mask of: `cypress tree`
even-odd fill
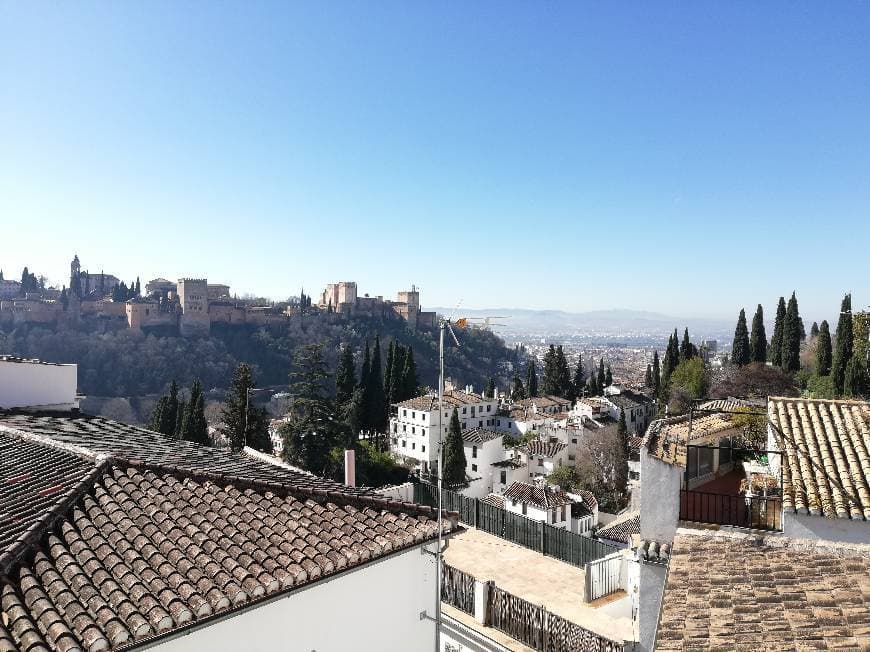
[[[497,397],[495,397],[496,390],[494,378],[490,376],[487,382],[484,393],[485,398],[493,399]]]
[[[838,322],[831,374],[836,395],[843,395],[845,388],[845,376],[846,368],[853,355],[853,335],[852,324],[851,295],[846,293],[841,305],[841,310]]]
[[[763,309],[761,304],[758,304],[756,312],[753,319],[751,335],[749,347],[750,349],[750,358],[752,362],[765,364],[767,360],[767,342],[763,316]]]
[[[587,381],[587,396],[598,396],[600,392],[597,381],[597,377],[595,373],[591,373]]]
[[[811,338],[816,338],[819,334],[820,328],[819,330],[819,325],[814,321],[812,325],[810,334]]]
[[[360,428],[368,431],[371,427],[372,416],[370,412],[371,400],[371,393],[369,380],[371,364],[371,355],[368,341],[366,338],[363,361],[360,373],[360,379],[358,387],[362,393],[362,407],[360,417]]]
[[[167,398],[166,396],[161,396],[156,402],[150,416],[148,424],[148,429],[157,432],[161,432],[161,425],[163,421],[166,410]]]
[[[828,322],[824,319],[820,328],[818,328],[816,351],[817,374],[820,376],[826,376],[831,373],[832,361],[832,342]]]
[[[800,340],[802,342],[806,340],[806,332],[804,323],[802,317],[799,317],[798,320]]]
[[[651,364],[648,363],[645,374],[645,380],[644,385],[648,388],[653,388],[652,369]]]
[[[208,428],[204,413],[204,397],[201,385],[198,380],[194,380],[193,384],[190,391],[190,396],[186,406],[185,412],[182,422],[180,439],[204,445],[210,445],[211,443],[208,433]]]
[[[584,375],[584,369],[582,361],[582,355],[578,355],[578,359],[573,378],[573,388],[574,400],[582,395],[585,384]]]
[[[404,400],[417,396],[419,389],[419,381],[412,347],[408,347],[404,359],[403,380],[402,384]]]
[[[658,351],[655,349],[652,366],[652,385],[654,396],[658,397],[661,390],[661,380],[660,361]]]
[[[178,387],[176,382],[173,378],[170,385],[169,393],[164,402],[158,427],[158,431],[165,435],[170,437],[174,436],[176,425],[178,418]]]
[[[800,368],[800,331],[798,305],[794,291],[789,300],[783,329],[782,348],[782,366],[784,372],[791,373],[796,373]]]
[[[390,403],[392,378],[395,349],[393,340],[391,340],[389,344],[384,370],[383,386],[385,398],[388,407]]]
[[[182,439],[182,430],[185,416],[187,412],[187,403],[181,398],[178,403],[178,408],[176,413],[175,436],[176,439]]]
[[[603,358],[600,358],[597,375],[596,382],[597,388],[599,393],[601,393],[606,385],[606,376],[604,363]]]
[[[380,343],[379,336],[376,335],[375,343],[370,362],[370,370],[368,382],[370,403],[368,407],[370,422],[370,428],[378,432],[386,432],[388,412],[384,393]]]
[[[352,399],[353,393],[356,383],[356,372],[353,357],[353,351],[350,343],[345,343],[341,350],[336,375],[336,401],[339,406],[344,405]]]
[[[525,389],[520,378],[518,374],[515,373],[514,378],[513,376],[512,386],[510,394],[511,399],[515,401],[525,399]]]
[[[223,425],[221,429],[222,434],[229,440],[231,449],[237,451],[242,450],[246,444],[250,432],[249,427],[250,413],[258,408],[249,405],[249,392],[254,386],[254,380],[250,367],[244,363],[240,363],[234,372],[230,390],[228,392],[222,411],[221,418]]]
[[[534,359],[530,359],[527,366],[526,392],[529,398],[538,397],[538,382]]]
[[[865,394],[866,388],[866,371],[862,362],[859,358],[853,356],[850,360],[846,367],[844,377],[844,396],[851,398],[860,398]]]
[[[735,365],[742,366],[750,363],[750,344],[746,321],[745,310],[741,309],[739,314],[732,347],[732,361]]]
[[[464,484],[465,478],[466,461],[463,442],[461,435],[461,428],[457,410],[454,408],[451,418],[447,436],[444,441],[442,462],[443,482],[447,485],[457,485]]]
[[[769,349],[770,359],[774,366],[782,367],[782,353],[783,331],[786,314],[786,307],[784,297],[780,297],[778,303],[773,335],[772,336]]]
[[[559,345],[556,350],[555,364],[557,375],[557,381],[558,391],[557,395],[563,398],[568,398],[571,393],[571,373],[564,353],[563,346]]]
[[[559,390],[558,383],[558,373],[556,365],[556,353],[554,345],[550,344],[547,352],[544,357],[542,390],[544,395],[557,395]]]
[[[611,386],[613,383],[613,379],[611,367],[609,363],[606,368],[605,379],[605,386]]]
[[[619,440],[618,453],[614,462],[614,483],[618,491],[627,495],[628,483],[628,463],[630,451],[628,432],[624,410],[620,408],[620,415],[618,423],[617,433]]]
[[[689,359],[694,356],[692,356],[692,347],[689,336],[688,329],[686,326],[684,333],[679,352],[680,356],[680,361],[684,361]]]
[[[675,327],[672,338],[672,344],[670,356],[670,367],[671,373],[678,366],[680,361],[679,348],[679,342],[680,342],[677,330]]]
[[[392,364],[392,369],[390,373],[390,386],[388,392],[388,399],[390,404],[398,403],[410,397],[404,396],[404,381],[405,349],[400,344],[396,343],[394,349]]]

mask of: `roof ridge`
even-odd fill
[[[346,504],[354,506],[361,505],[396,513],[427,516],[433,519],[437,517],[437,509],[417,503],[393,500],[376,495],[363,495],[323,488],[311,485],[274,481],[259,480],[228,473],[198,470],[178,465],[156,463],[130,458],[117,457],[106,461],[122,467],[130,467],[163,472],[193,479],[231,484],[237,488],[246,488],[266,490],[275,493],[281,492],[295,495],[300,494],[315,498],[327,498],[333,501],[342,501]],[[442,510],[442,514],[451,521],[454,526],[458,524],[459,512]],[[311,475],[312,480],[319,477]]]
[[[0,577],[8,574],[11,568],[23,558],[34,544],[41,540],[57,521],[63,518],[105,472],[112,463],[112,459],[108,457],[98,462],[96,466],[73,487],[59,497],[53,504],[34,520],[28,528],[17,537],[13,543],[0,553]]]
[[[2,424],[0,424],[0,433],[11,435],[22,441],[34,443],[65,452],[76,456],[87,461],[91,461],[97,464],[113,457],[104,453],[98,453],[88,448],[71,444],[55,439],[48,435],[32,433]]]

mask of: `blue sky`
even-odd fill
[[[416,282],[425,305],[510,306],[572,310],[634,308],[688,316],[733,316],[761,301],[772,315],[777,296],[796,290],[805,316],[833,318],[844,290],[853,289],[858,306],[869,302],[870,262],[870,3],[700,2],[632,5],[605,3],[377,2],[0,3],[0,264],[7,277],[18,276],[23,265],[62,282],[74,251],[88,268],[130,278],[198,276],[277,298],[335,280],[358,280],[361,292],[389,295]]]

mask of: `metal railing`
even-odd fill
[[[778,496],[759,496],[749,497],[738,495],[722,494],[680,489],[680,520],[704,523],[726,525],[746,528],[782,531],[782,499]]]

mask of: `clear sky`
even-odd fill
[[[507,306],[580,310],[621,307],[685,315],[729,317],[762,301],[771,316],[775,298],[796,288],[804,315],[834,318],[844,290],[854,289],[856,306],[870,300],[870,4],[798,2],[589,3],[585,2],[198,2],[0,3],[0,264],[7,277],[18,277],[23,264],[61,283],[75,251],[86,269],[132,278],[198,276],[278,299],[337,280],[357,280],[361,291],[388,296],[416,282],[425,305]]]

